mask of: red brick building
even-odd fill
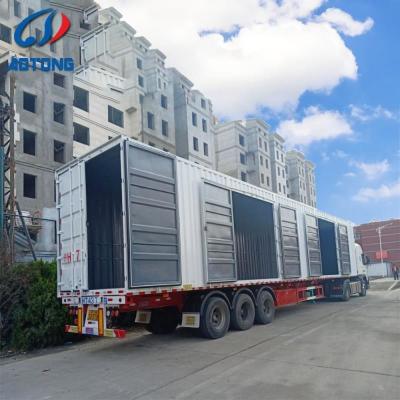
[[[382,257],[384,262],[390,262],[400,267],[400,219],[392,219],[390,220],[373,222],[360,225],[355,227],[355,236],[356,242],[362,246],[364,252],[370,259],[372,264],[381,261],[380,253],[379,234],[378,229],[379,227],[381,232],[382,252]]]

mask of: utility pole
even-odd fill
[[[376,230],[378,234],[379,238],[380,254],[380,262],[383,263],[383,256],[382,251],[383,253],[382,244],[382,237],[381,232],[384,228],[389,226],[393,224],[394,223],[388,223],[390,224],[386,224],[377,228]]]
[[[6,244],[6,252],[12,264],[15,256],[14,245],[15,209],[15,151],[14,128],[15,116],[14,105],[15,83],[15,75],[10,72],[9,79],[9,94],[6,88],[4,93],[0,93],[0,187],[0,193],[1,197],[0,202],[0,237],[2,242]],[[5,72],[2,71],[2,80],[6,82]]]

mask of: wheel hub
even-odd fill
[[[212,312],[211,321],[214,327],[219,327],[223,321],[224,318],[219,308],[214,308]]]

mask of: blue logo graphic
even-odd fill
[[[35,45],[41,47],[47,44],[52,44],[56,42],[66,35],[71,26],[71,22],[65,14],[61,13],[61,24],[57,32],[53,36],[53,21],[57,11],[51,8],[47,8],[38,11],[30,15],[21,21],[17,26],[14,33],[14,39],[17,45],[23,48],[27,48]],[[58,70],[63,71],[74,71],[74,62],[72,58],[62,58],[46,57],[42,58],[34,57],[20,57],[20,58],[13,56],[9,63],[9,70],[18,71],[34,71],[38,70],[46,72]],[[48,14],[44,24],[44,32],[42,37],[38,38],[34,36],[30,36],[24,39],[22,37],[25,30],[33,21]]]
[[[52,26],[54,17],[57,13],[57,11],[50,8],[40,10],[30,15],[20,22],[17,27],[15,31],[14,36],[15,41],[19,46],[24,48],[32,46],[35,44],[40,47],[48,43],[50,44],[54,43],[63,37],[68,31],[70,29],[71,23],[67,16],[65,14],[61,13],[62,18],[61,25],[57,32],[53,37],[53,33]],[[37,39],[33,36],[29,36],[27,39],[22,39],[22,35],[27,26],[33,21],[46,14],[49,14],[46,19],[44,27],[45,27],[43,36],[37,43]]]

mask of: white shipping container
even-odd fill
[[[353,230],[353,223],[332,216],[304,204],[249,184],[122,136],[57,170],[57,206],[59,211],[58,232],[58,280],[59,292],[112,293],[190,289],[235,284],[243,284],[326,276],[357,276]],[[249,229],[250,225],[258,228],[258,235]],[[265,210],[265,214],[257,214],[256,210]]]

